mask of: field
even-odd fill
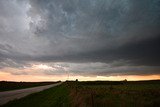
[[[13,90],[18,89],[31,88],[31,87],[40,86],[52,84],[56,83],[58,82],[12,82],[4,81],[0,81],[0,92],[5,91]]]
[[[2,107],[61,107],[65,106],[66,107],[70,107],[69,102],[70,102],[69,99],[69,92],[67,88],[63,85],[55,87],[42,91],[42,92],[35,93],[21,99],[12,101]]]
[[[79,106],[82,107],[142,107],[146,106],[153,107],[160,105],[160,81],[150,81],[130,82],[108,82],[101,81],[97,82],[78,82],[77,84],[73,83],[69,83],[75,85],[76,86],[70,86],[72,87],[71,90],[72,105],[75,107]]]
[[[84,82],[68,81],[56,87],[51,88],[47,90],[33,94],[19,100],[16,100],[12,101],[2,107],[55,107],[156,107],[160,106],[160,81],[156,80],[154,81],[138,81],[136,82],[132,81],[128,82],[126,81],[114,81],[116,82],[110,81],[102,81]]]

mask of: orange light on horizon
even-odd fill
[[[69,75],[13,75],[9,73],[5,72],[0,72],[0,81],[28,81],[32,82],[33,80],[33,82],[38,81],[57,81],[61,80],[61,81],[72,80],[78,79],[80,81],[94,81],[99,80],[106,81],[110,80],[108,81],[120,81],[126,79],[129,81],[147,80],[153,80],[160,79],[160,75],[145,75],[141,76],[137,75],[133,75],[117,76],[107,76],[109,77],[103,76],[81,76],[79,75],[75,76],[71,75],[68,80],[67,76]]]

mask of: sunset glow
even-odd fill
[[[39,65],[33,65],[32,67],[36,69],[51,70],[55,68],[45,65],[41,64]]]

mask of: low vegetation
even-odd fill
[[[58,86],[57,86],[40,92],[32,94],[28,96],[21,99],[12,101],[2,106],[3,107],[70,107],[69,100],[69,91],[65,85],[63,84]]]
[[[12,82],[4,81],[0,81],[0,92],[5,91],[13,90],[27,88],[38,86],[40,86],[52,84],[56,83],[58,82]]]
[[[118,81],[120,82],[104,81],[83,82],[73,81],[67,81],[60,85],[41,92],[33,94],[24,98],[10,102],[2,107],[55,107],[158,107],[160,104],[160,81],[156,80],[158,81],[139,81],[135,82],[131,81]]]
[[[78,83],[72,82],[68,82],[68,87],[72,90],[70,94],[72,105],[74,107],[145,107],[158,107],[156,106],[160,105],[160,81],[148,81],[128,82],[125,81],[117,82],[101,81],[98,81],[94,82],[76,82]]]

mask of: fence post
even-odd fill
[[[94,96],[92,91],[91,94],[91,107],[94,107]]]

